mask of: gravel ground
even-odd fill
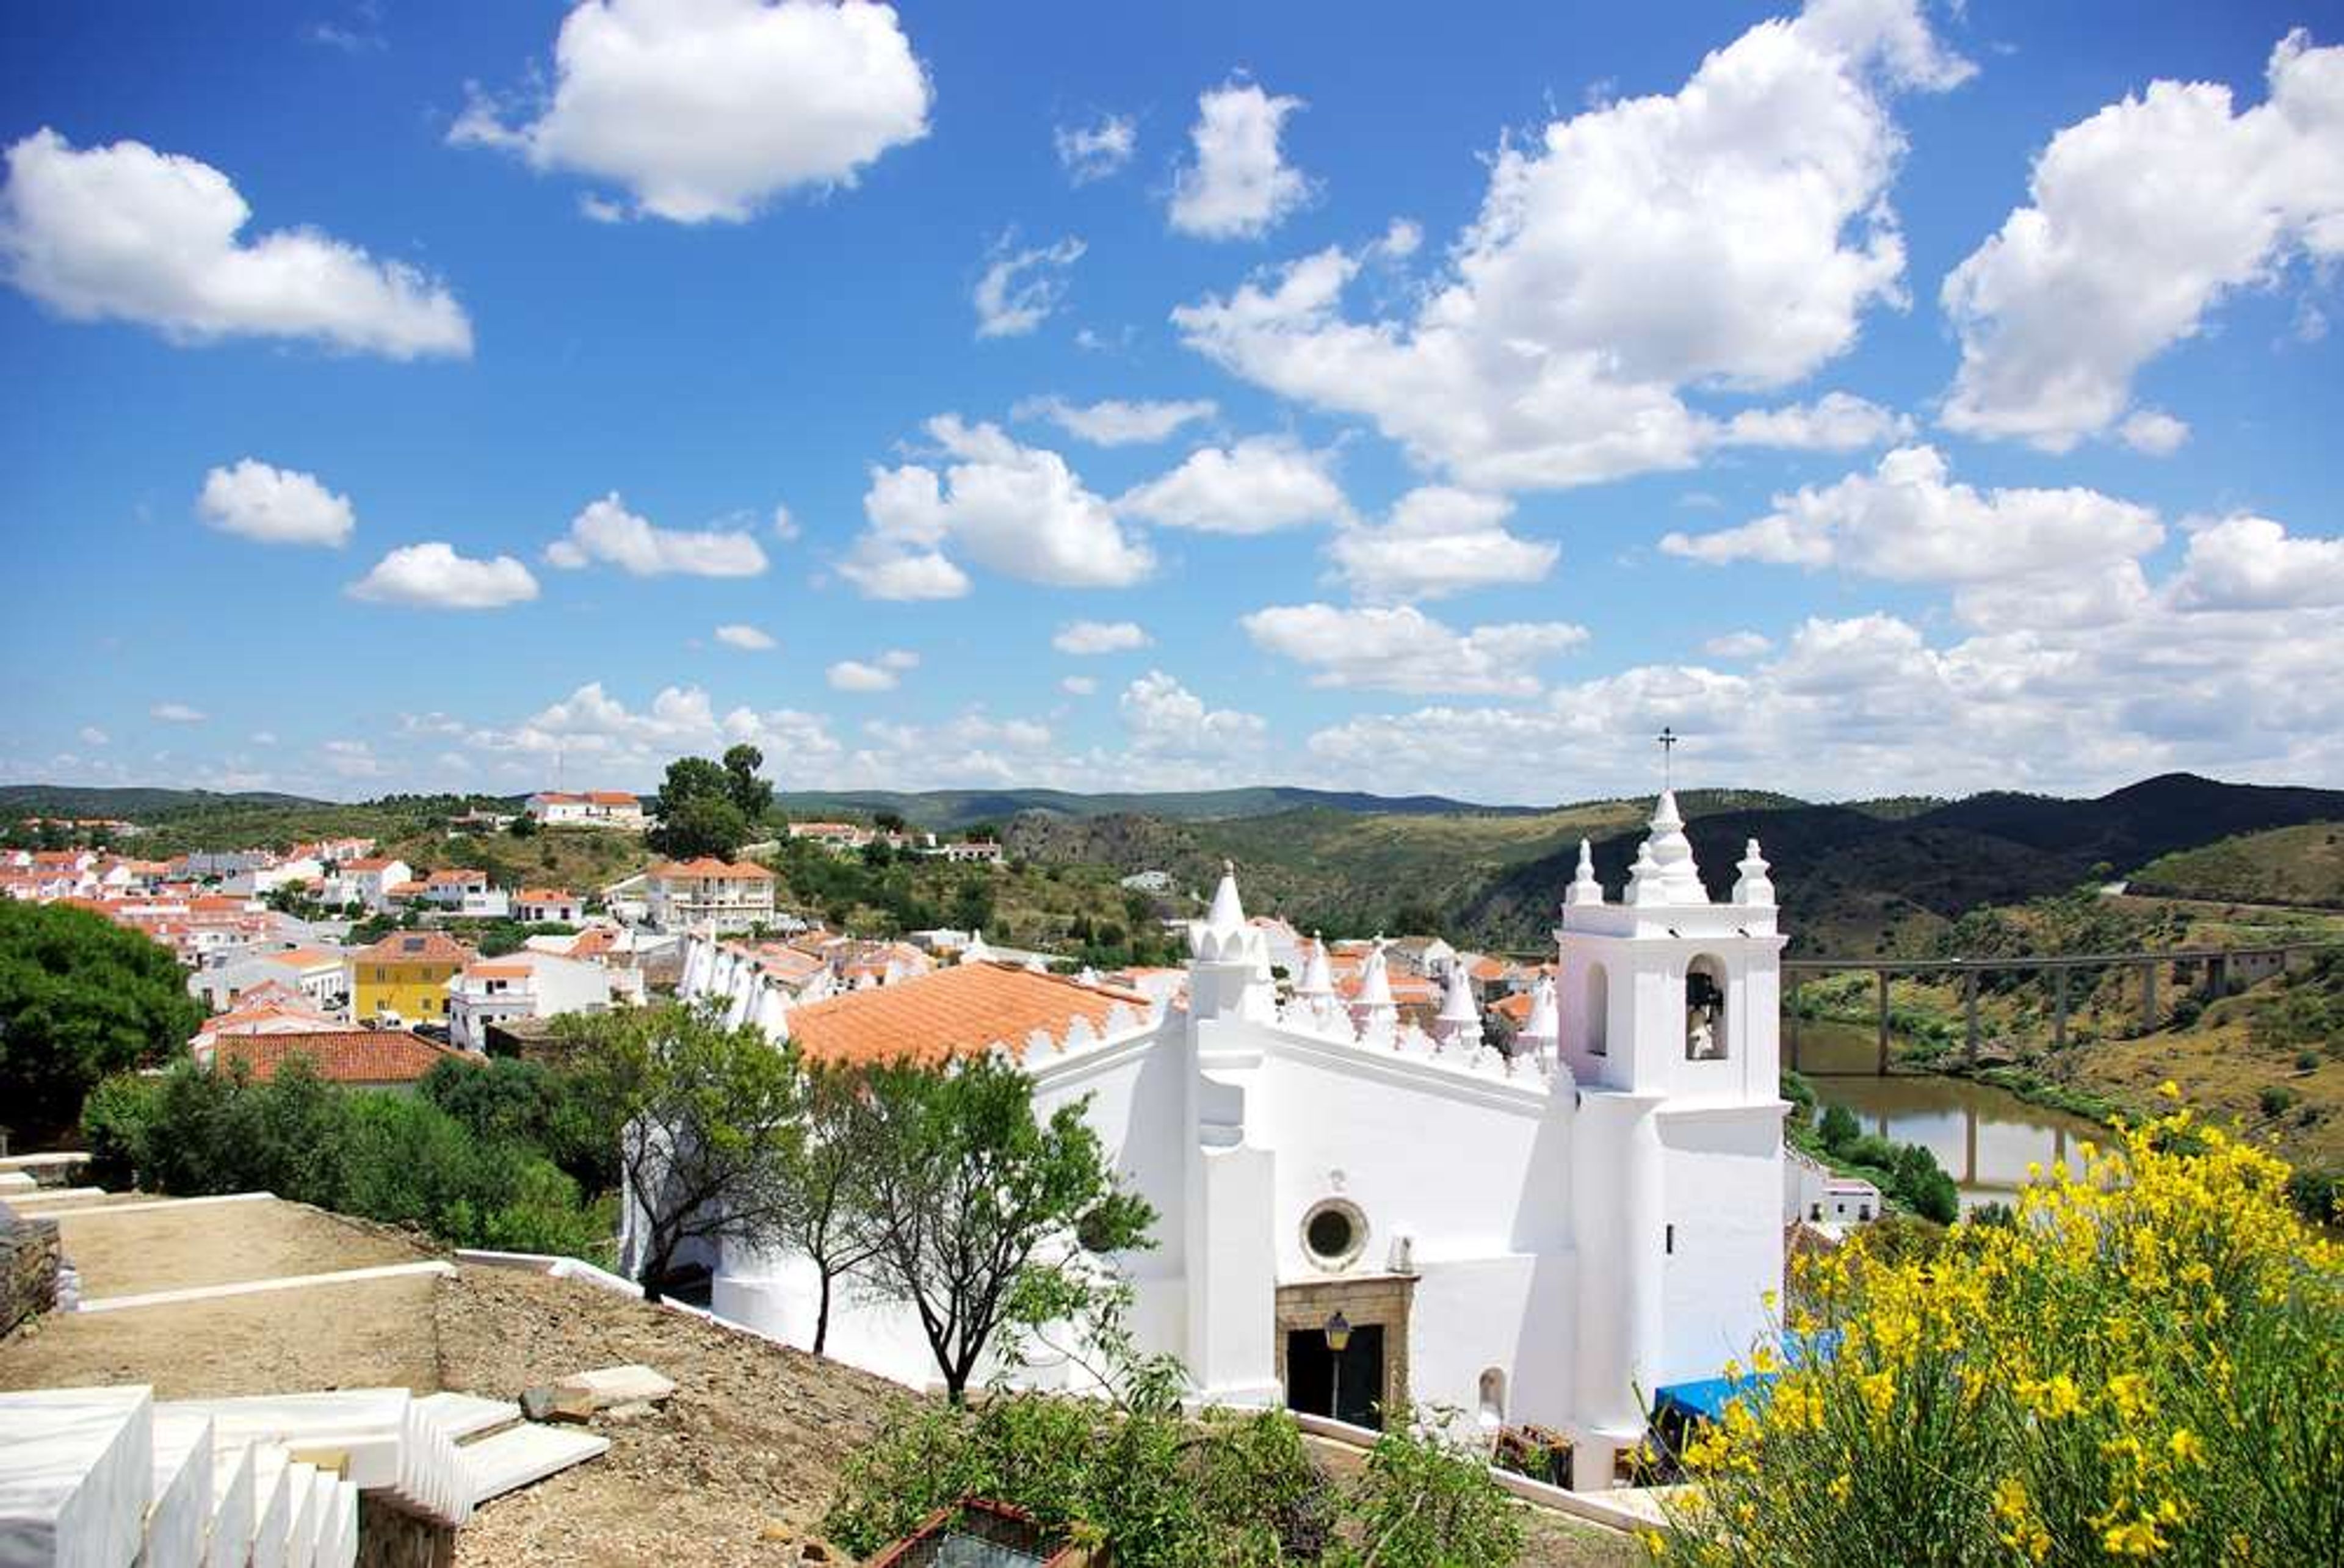
[[[608,1455],[488,1506],[460,1536],[457,1562],[465,1568],[515,1568],[526,1564],[698,1568],[794,1562],[831,1495],[842,1460],[872,1435],[889,1402],[912,1396],[883,1380],[590,1287],[516,1273],[475,1269],[445,1285],[434,1304],[444,1385],[505,1398],[575,1371],[639,1361],[672,1379],[678,1392],[655,1416],[595,1427],[613,1441]]]

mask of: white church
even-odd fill
[[[1134,1284],[1141,1348],[1177,1354],[1204,1401],[1288,1405],[1368,1425],[1404,1401],[1561,1430],[1574,1441],[1574,1485],[1608,1486],[1618,1450],[1640,1441],[1654,1390],[1713,1376],[1763,1337],[1783,1271],[1783,1102],[1778,1092],[1778,933],[1773,890],[1753,840],[1726,903],[1706,894],[1672,793],[1663,793],[1621,898],[1608,900],[1585,848],[1561,911],[1557,979],[1541,982],[1510,1057],[1489,1047],[1461,966],[1430,1031],[1399,1022],[1379,951],[1368,959],[1356,996],[1338,998],[1322,946],[1311,944],[1300,980],[1283,996],[1232,874],[1192,932],[1185,998],[1165,1005],[984,958],[894,985],[795,1007],[758,974],[753,954],[699,938],[690,948],[683,988],[822,1060],[929,1059],[1005,1047],[1033,1079],[1037,1115],[1077,1099],[1127,1181],[1158,1213],[1154,1249],[1115,1259]],[[804,1259],[729,1243],[707,1259],[716,1315],[800,1346],[810,1344],[818,1280]],[[935,1379],[923,1335],[903,1309],[848,1293],[831,1322],[830,1354],[915,1385]],[[1063,1367],[1021,1366],[1014,1375],[1044,1387],[1067,1376]]]

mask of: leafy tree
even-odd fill
[[[1844,1150],[1861,1136],[1861,1127],[1853,1113],[1843,1105],[1834,1103],[1824,1108],[1819,1126],[1819,1133],[1824,1147],[1835,1152]]]
[[[657,1300],[685,1241],[728,1239],[767,1244],[780,1236],[794,1198],[785,1178],[801,1133],[802,1084],[794,1062],[753,1027],[725,1028],[708,1011],[676,1005],[563,1017],[556,1027],[562,1037],[581,1048],[571,1087],[594,1123],[619,1128],[619,1163],[631,1199],[642,1206],[646,1232],[636,1271],[648,1297]]]
[[[772,807],[773,792],[771,783],[756,775],[764,760],[761,750],[745,743],[730,747],[722,758],[729,797],[752,826],[761,822]]]
[[[807,1066],[802,1078],[802,1136],[783,1152],[786,1197],[776,1238],[806,1258],[815,1268],[820,1278],[819,1303],[811,1350],[817,1357],[824,1353],[835,1285],[874,1260],[884,1239],[872,1221],[866,1179],[875,1156],[870,1139],[879,1122],[860,1113],[860,1077]]]
[[[659,824],[646,835],[652,848],[674,859],[690,859],[705,855],[730,861],[749,835],[748,822],[729,797],[720,794],[690,794],[662,810]]]
[[[0,899],[0,1106],[20,1128],[55,1127],[74,1121],[88,1089],[109,1073],[161,1060],[181,1050],[204,1017],[202,1007],[186,990],[186,976],[169,952],[149,939],[86,909]]]
[[[1143,1199],[1123,1189],[1079,1104],[1062,1105],[1046,1124],[1035,1119],[1029,1080],[1012,1065],[987,1056],[945,1073],[904,1065],[874,1072],[855,1105],[874,1124],[866,1130],[869,1217],[880,1238],[872,1268],[877,1288],[914,1308],[953,1403],[963,1403],[969,1380],[991,1340],[1022,1304],[1051,1296],[1036,1289],[1036,1276],[1079,1264],[1079,1255],[1063,1256],[1064,1243],[1076,1237],[1088,1252],[1106,1253],[1146,1247],[1156,1213]]]

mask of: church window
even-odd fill
[[[1589,1053],[1597,1056],[1606,1055],[1608,1050],[1608,976],[1601,964],[1590,964],[1585,979],[1585,1037]]]
[[[1686,1060],[1721,1060],[1727,1057],[1727,1006],[1724,966],[1718,958],[1705,955],[1694,959],[1687,971],[1685,995]]]
[[[1318,1203],[1305,1217],[1302,1229],[1303,1243],[1312,1260],[1322,1268],[1337,1270],[1349,1265],[1365,1248],[1368,1228],[1363,1215],[1356,1206],[1343,1199],[1329,1199]]]

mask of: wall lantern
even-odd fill
[[[1346,1350],[1351,1336],[1351,1325],[1345,1314],[1339,1310],[1329,1318],[1324,1326],[1325,1341],[1329,1351],[1339,1355]]]

